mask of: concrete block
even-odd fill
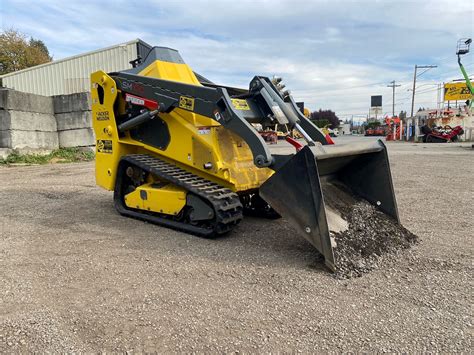
[[[92,128],[84,128],[80,129],[68,130],[58,132],[59,139],[59,143],[60,147],[78,147],[91,146],[95,145],[95,138],[94,133]]]
[[[12,152],[12,150],[7,148],[0,148],[0,159],[6,159]]]
[[[51,114],[40,113],[11,110],[0,110],[0,130],[14,130],[37,131],[48,131],[50,132],[57,131],[57,126],[55,116]]]
[[[0,133],[0,147],[4,148],[19,149],[27,148],[36,149],[57,149],[59,145],[58,133],[56,132],[28,131],[18,130],[2,130]]]
[[[4,88],[5,89],[0,89],[0,108],[7,110],[15,110],[20,111],[41,113],[50,114],[54,114],[53,99],[50,97],[32,94]]]
[[[86,111],[91,110],[91,102],[90,93],[86,92],[84,93],[78,93],[67,95],[61,95],[53,96],[54,110],[55,113],[64,113],[76,111]]]
[[[0,130],[0,148],[11,148],[11,132],[8,130]]]
[[[71,129],[90,128],[92,127],[92,116],[91,111],[74,111],[76,112],[64,113],[56,114],[57,127],[58,131],[69,130]]]
[[[5,107],[7,104],[7,100],[8,90],[5,88],[0,88],[0,109],[5,109]]]

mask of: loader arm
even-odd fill
[[[327,144],[325,137],[320,130],[299,112],[293,98],[287,96],[286,103],[281,95],[268,78],[262,77],[255,77],[250,84],[250,89],[247,94],[240,94],[238,100],[245,100],[244,105],[237,109],[226,87],[211,87],[192,85],[180,82],[141,76],[124,72],[110,73],[116,83],[119,90],[141,97],[156,101],[159,105],[162,111],[168,113],[177,108],[189,109],[183,103],[188,97],[195,100],[191,111],[198,114],[211,118],[244,139],[251,149],[254,158],[254,162],[257,167],[274,167],[275,160],[263,139],[251,125],[250,122],[254,123],[277,122],[281,124],[289,124],[291,129],[296,127],[305,137],[311,146],[316,141],[322,144]]]

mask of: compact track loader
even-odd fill
[[[324,256],[326,264],[331,270],[335,269],[332,234],[346,227],[337,210],[324,206],[324,186],[328,184],[365,199],[398,222],[398,214],[394,195],[386,149],[381,141],[347,146],[329,145],[325,135],[300,112],[290,94],[279,89],[278,83],[261,76],[254,76],[248,90],[217,85],[194,73],[176,50],[155,46],[145,59],[133,61],[131,70],[109,73],[98,71],[91,75],[93,124],[96,137],[96,182],[103,188],[114,191],[114,203],[120,214],[206,237],[215,237],[231,231],[242,219],[245,213],[271,218],[282,216]],[[260,124],[264,128],[285,125],[298,131],[306,142],[304,146],[292,140],[298,151],[293,154],[285,155],[272,154],[269,148],[252,124]]]

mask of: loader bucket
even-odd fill
[[[306,146],[293,156],[260,187],[260,196],[293,225],[299,233],[304,237],[324,256],[326,266],[334,272],[336,268],[333,249],[334,242],[330,234],[344,230],[346,222],[341,216],[345,197],[337,199],[339,206],[326,206],[325,202],[333,193],[342,196],[361,198],[376,206],[381,211],[393,218],[395,223],[399,223],[398,214],[386,148],[381,140],[374,142],[335,146],[318,146],[312,147]]]

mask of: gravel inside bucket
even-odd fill
[[[336,267],[335,277],[344,278],[358,277],[372,270],[379,268],[394,259],[400,252],[418,242],[418,237],[405,228],[391,217],[381,212],[378,208],[366,201],[353,195],[342,187],[327,183],[323,186],[325,205],[330,208],[339,212],[342,218],[348,222],[348,228],[343,232],[330,232],[337,246],[333,247]]]

